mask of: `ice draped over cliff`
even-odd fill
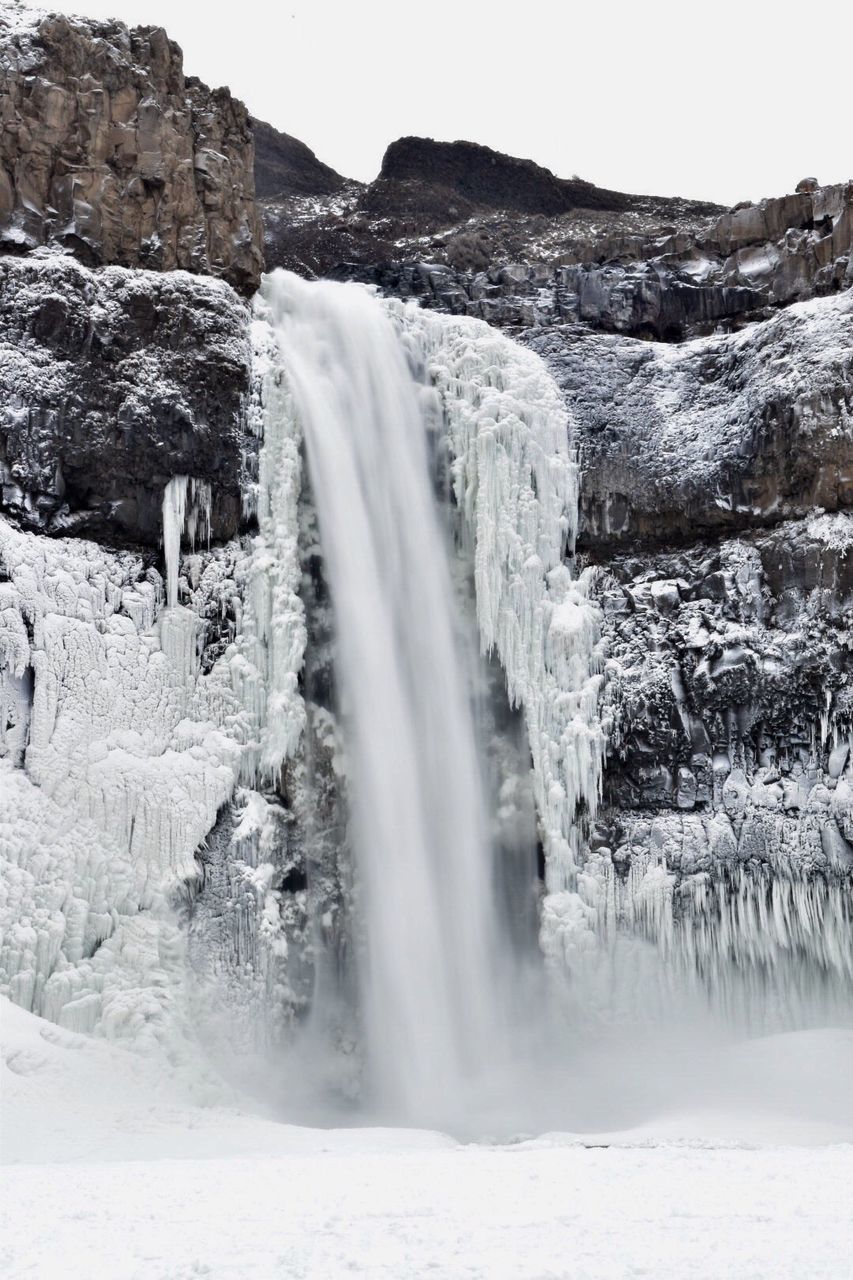
[[[0,519],[0,704],[3,710],[0,744],[0,857],[4,863],[0,898],[0,982],[19,1004],[70,1027],[125,1036],[174,1035],[176,1022],[187,1024],[185,940],[177,909],[199,879],[198,852],[232,797],[254,814],[251,788],[272,779],[298,743],[304,719],[297,681],[305,642],[295,532],[300,479],[299,443],[287,434],[292,420],[275,405],[280,389],[275,340],[267,324],[258,324],[253,413],[259,432],[266,406],[273,405],[261,458],[257,534],[248,544],[234,544],[222,555],[203,551],[210,526],[210,487],[190,476],[173,476],[163,493],[163,553],[167,581],[137,553],[110,551],[94,543],[22,533]],[[221,656],[204,671],[205,613],[234,615]],[[267,906],[262,875],[257,892],[259,916]]]
[[[19,1003],[74,1028],[145,1037],[186,1016],[187,957],[178,907],[195,892],[208,842],[221,850],[228,893],[240,907],[227,917],[241,981],[267,972],[287,992],[286,896],[276,842],[283,771],[303,758],[306,715],[300,684],[307,638],[299,544],[306,448],[339,631],[335,658],[350,726],[362,717],[363,767],[345,763],[354,835],[361,831],[364,876],[376,901],[403,904],[397,915],[366,914],[382,966],[367,1002],[381,1025],[383,1004],[398,1001],[397,1036],[375,1041],[442,1080],[420,1037],[415,1005],[430,994],[422,973],[430,973],[446,1005],[422,1026],[445,1026],[445,1046],[497,979],[488,862],[462,673],[449,631],[446,578],[430,502],[429,446],[447,452],[454,500],[470,536],[480,645],[501,662],[509,701],[524,714],[545,870],[540,942],[553,972],[575,976],[575,992],[606,1004],[629,970],[636,1005],[650,954],[660,958],[654,982],[680,974],[733,997],[739,983],[759,1005],[769,983],[808,1000],[818,984],[849,993],[853,962],[849,878],[799,874],[781,866],[735,866],[723,822],[707,818],[714,865],[677,876],[663,842],[625,867],[589,844],[600,796],[607,725],[601,720],[606,677],[618,691],[619,671],[603,652],[595,570],[572,568],[579,491],[570,409],[540,358],[485,324],[373,297],[357,286],[315,286],[276,274],[255,304],[251,429],[263,438],[257,482],[242,497],[258,528],[225,546],[209,548],[210,490],[192,475],[173,476],[163,490],[163,578],[149,557],[76,539],[39,537],[0,521],[0,855],[4,860],[0,982]],[[408,912],[416,898],[428,944],[409,978],[393,960],[414,947]],[[393,854],[411,834],[405,815],[415,814],[417,869]],[[433,844],[473,854],[429,867]],[[387,819],[382,842],[369,832],[380,810]]]
[[[510,702],[524,709],[531,751],[536,798],[547,859],[547,884],[552,893],[574,888],[580,842],[579,807],[593,818],[598,804],[605,742],[597,707],[602,675],[598,611],[588,597],[594,575],[588,571],[575,580],[564,559],[574,547],[578,504],[578,468],[573,455],[571,420],[558,389],[541,360],[480,320],[441,316],[415,307],[392,303],[391,309],[440,396],[446,420],[455,496],[473,535],[477,613],[483,650],[497,652],[504,670]]]

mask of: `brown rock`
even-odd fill
[[[178,268],[221,276],[245,294],[256,290],[263,266],[260,223],[254,199],[253,146],[247,109],[224,89],[210,90],[197,79],[184,76],[181,50],[161,29],[40,14],[9,5],[0,16],[0,248],[24,253],[42,244],[59,243],[89,265],[112,264],[170,270]]]

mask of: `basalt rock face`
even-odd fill
[[[597,333],[579,324],[530,327],[519,336],[549,364],[572,412],[581,471],[578,547],[582,562],[595,565],[608,665],[602,709],[610,724],[601,809],[593,843],[610,857],[637,909],[659,872],[674,893],[698,894],[704,876],[726,896],[742,892],[773,895],[769,885],[791,879],[819,895],[821,884],[846,882],[853,873],[853,794],[850,749],[853,716],[853,291],[789,306],[735,333],[665,344]]]
[[[853,291],[797,305],[734,335],[720,334],[681,344],[659,344],[593,333],[577,325],[526,329],[522,340],[546,360],[572,408],[583,475],[578,546],[599,561],[624,548],[670,546],[776,523],[820,509],[834,511],[853,506]]]
[[[279,132],[265,122],[253,120],[255,192],[259,200],[279,196],[322,196],[335,194],[345,186],[347,180],[330,167],[321,162],[305,144],[289,135]]]
[[[628,233],[619,228],[625,213],[613,213],[614,225],[602,236],[591,225],[585,237],[559,247],[542,234],[519,245],[524,255],[518,262],[494,256],[492,245],[473,227],[467,234],[473,257],[448,251],[425,262],[394,262],[368,266],[355,262],[341,264],[332,274],[371,283],[395,295],[417,297],[426,305],[459,314],[470,314],[512,330],[570,322],[609,332],[673,342],[762,318],[792,302],[839,292],[853,285],[853,182],[747,206],[700,227]],[[476,244],[482,244],[482,270],[477,270]]]
[[[853,794],[848,766],[853,715],[853,518],[848,512],[783,523],[767,533],[752,532],[717,543],[698,542],[680,552],[624,553],[610,562],[598,585],[612,670],[605,699],[613,718],[598,839],[612,850],[616,864],[626,866],[634,856],[658,854],[679,874],[705,872],[722,863],[768,867],[784,873],[848,876],[853,872]]]
[[[162,29],[41,14],[12,5],[0,12],[0,72],[2,76],[0,151],[0,248],[20,254],[50,243],[74,252],[86,265],[117,264],[166,271],[178,268],[220,276],[246,295],[257,289],[263,264],[260,223],[254,196],[252,135],[247,110],[224,89],[210,90],[198,80],[184,75],[181,51]]]
[[[250,369],[247,308],[226,283],[181,272],[159,273],[110,267],[95,272],[53,253],[22,258],[0,257],[0,472],[3,511],[32,531],[95,537],[109,542],[160,543],[163,489],[174,474],[185,474],[207,482],[212,489],[212,533],[215,538],[231,537],[240,523]]]

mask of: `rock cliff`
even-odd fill
[[[24,253],[47,243],[68,249],[88,265],[114,264],[166,271],[178,268],[221,276],[246,295],[256,290],[262,268],[261,229],[254,197],[253,150],[248,113],[225,89],[212,90],[183,72],[182,52],[160,27],[129,28],[119,22],[96,22],[22,8],[13,4],[0,9],[0,248]]]
[[[397,243],[386,262],[341,261],[332,271],[339,278],[362,280],[397,295],[418,297],[423,303],[459,314],[473,315],[515,330],[573,321],[594,329],[672,342],[760,318],[789,303],[846,289],[853,283],[853,182],[740,208],[701,225],[665,226],[633,231],[624,226],[625,211],[589,211],[587,228],[580,226],[581,212],[570,213],[572,236],[566,240],[557,223],[518,229],[511,244],[494,244],[476,218],[461,236],[472,252],[454,253],[452,237],[441,246],[421,244],[431,250],[429,260],[401,261],[399,249],[413,246]],[[337,247],[341,258],[352,245],[343,233]],[[322,242],[328,257],[328,226]],[[307,235],[302,226],[296,240]]]
[[[94,271],[59,255],[21,257],[0,257],[0,476],[3,509],[24,527],[52,534],[75,533],[112,542],[160,543],[162,492],[173,474],[190,474],[212,486],[212,533],[217,539],[233,536],[240,522],[250,368],[246,307],[224,282],[180,272],[161,273],[112,267]]]

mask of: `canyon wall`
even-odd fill
[[[75,254],[86,265],[114,264],[167,271],[179,268],[223,277],[244,295],[257,289],[263,264],[260,223],[255,202],[252,137],[247,110],[225,89],[210,90],[198,80],[184,75],[181,50],[160,27],[129,28],[120,22],[96,22],[7,5],[0,17],[0,250],[27,253],[43,245],[57,245]]]
[[[389,295],[500,327],[543,360],[567,408],[581,479],[573,568],[598,616],[587,675],[607,734],[599,808],[584,794],[576,815],[621,921],[656,938],[708,890],[696,936],[744,897],[743,880],[792,897],[789,913],[820,966],[847,965],[850,952],[810,925],[853,872],[853,255],[853,185],[804,183],[796,193],[725,212],[712,204],[611,193],[466,144],[397,143],[374,184],[347,183],[297,142],[259,125],[261,205],[255,206],[250,119],[230,95],[183,76],[180,53],[161,30],[62,18],[6,6],[0,18],[0,483],[0,771],[11,802],[0,816],[0,852],[10,865],[12,928],[2,978],[21,1001],[75,1027],[146,1025],[147,970],[160,973],[154,1023],[181,985],[184,966],[264,1019],[272,1008],[284,1026],[308,1006],[317,953],[334,969],[347,945],[346,765],[336,710],[333,627],[314,511],[296,440],[272,435],[259,461],[264,414],[285,397],[265,317],[245,302],[260,281],[262,213],[269,265],[369,282]],[[531,810],[517,744],[519,721],[508,712],[493,749],[515,761],[500,786],[502,813]],[[284,726],[276,741],[268,707]]]

